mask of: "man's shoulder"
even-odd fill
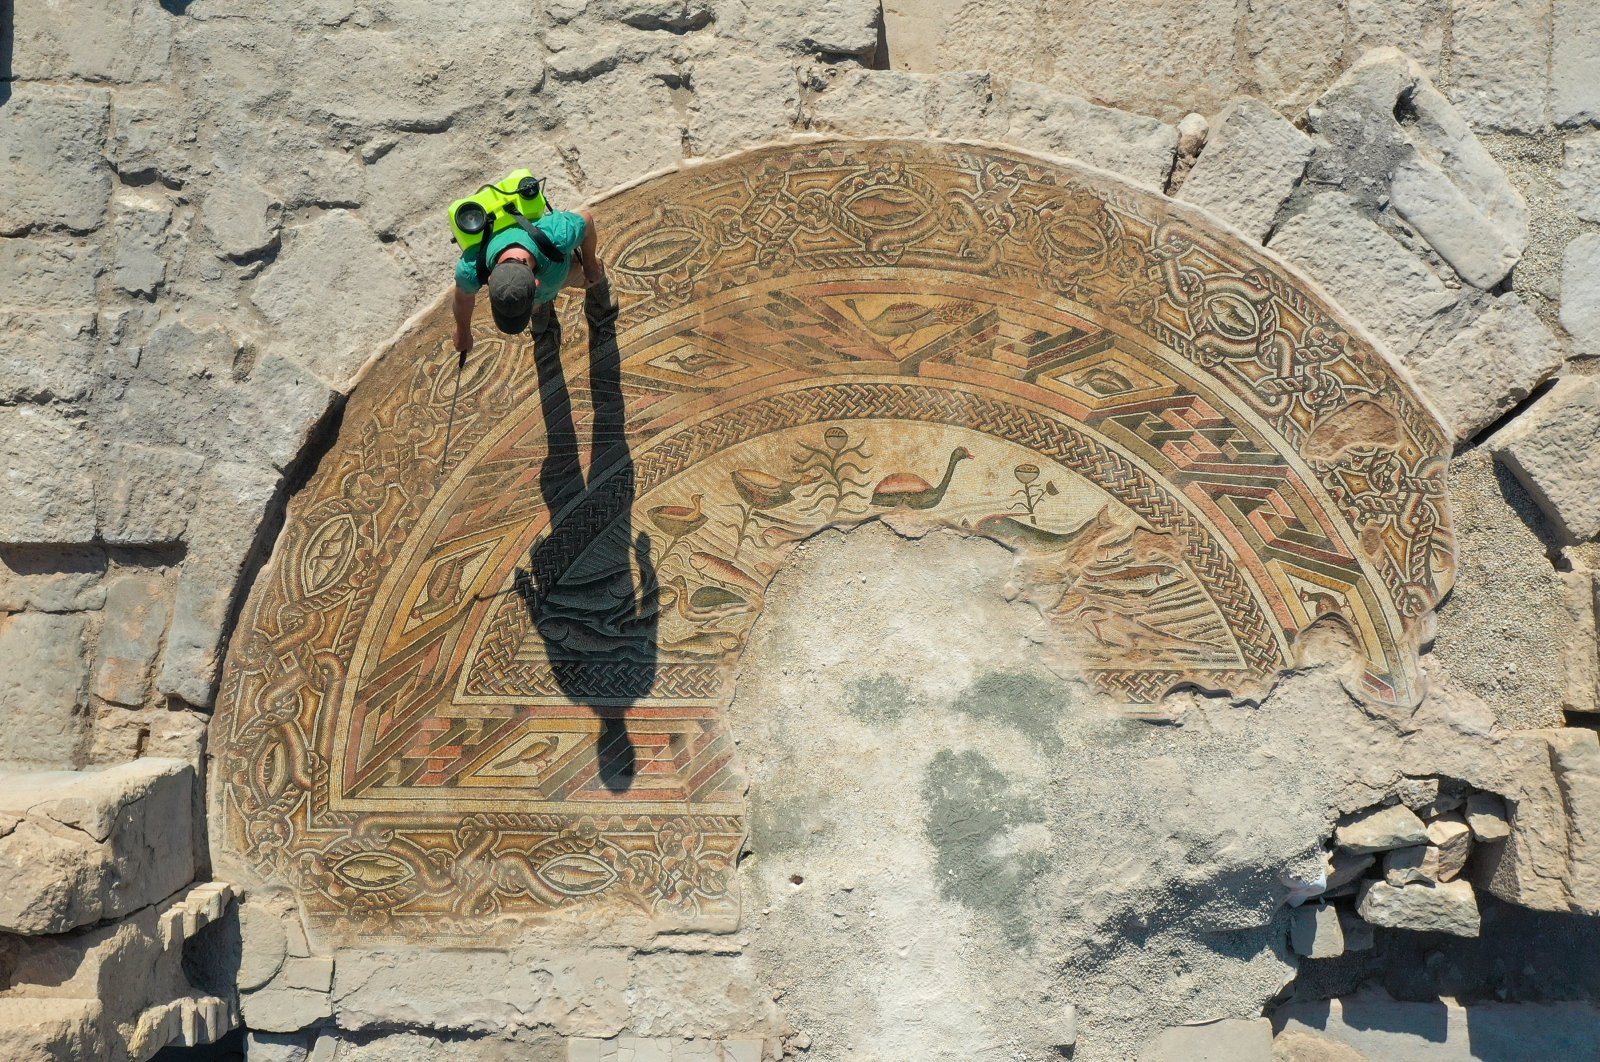
[[[554,240],[564,250],[571,250],[582,242],[585,224],[582,216],[573,211],[548,211],[537,222],[538,227]]]

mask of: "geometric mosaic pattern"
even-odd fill
[[[456,367],[445,310],[387,355],[352,396],[335,446],[292,505],[276,554],[253,590],[228,659],[213,740],[227,841],[268,876],[294,884],[311,914],[343,930],[440,937],[536,917],[585,917],[621,904],[668,924],[720,928],[737,919],[731,874],[744,838],[743,791],[723,716],[740,654],[774,572],[807,535],[886,516],[967,530],[1015,551],[1021,589],[1048,621],[1058,651],[1114,696],[1148,703],[1180,683],[1257,694],[1290,662],[1295,634],[1328,613],[1342,617],[1367,655],[1363,696],[1401,706],[1420,697],[1416,646],[1453,570],[1444,481],[1449,439],[1406,381],[1301,279],[1164,198],[1076,169],[993,148],[889,140],[780,146],[652,180],[597,207],[621,316],[588,324],[572,295],[541,342],[500,336],[480,313],[477,345],[461,381],[450,453],[443,453]]]

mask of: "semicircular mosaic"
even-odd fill
[[[484,313],[449,427],[455,368],[445,310],[384,358],[351,399],[335,446],[296,499],[273,559],[252,593],[227,662],[213,741],[227,841],[267,876],[295,884],[310,912],[344,928],[434,935],[480,931],[491,920],[626,906],[673,925],[724,926],[737,917],[732,871],[744,839],[743,791],[723,717],[740,654],[774,572],[807,535],[888,515],[993,539],[1017,554],[1019,582],[1077,668],[1125,702],[1151,702],[1181,683],[1253,695],[1292,662],[1296,634],[1328,613],[1342,618],[1367,656],[1362,695],[1402,707],[1420,697],[1416,648],[1453,565],[1444,487],[1449,440],[1410,386],[1301,279],[1167,200],[1082,171],[989,147],[865,140],[776,147],[661,177],[610,198],[598,210],[620,316],[570,294],[538,342],[495,334]]]

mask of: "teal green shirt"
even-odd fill
[[[536,261],[535,273],[539,285],[536,304],[554,299],[566,281],[572,260],[572,251],[580,245],[585,235],[585,224],[581,215],[565,211],[550,211],[533,223],[553,244],[564,252],[562,261],[551,263],[539,252],[530,236],[518,225],[510,226],[490,237],[487,259],[491,268],[498,255],[510,247],[517,246],[527,249]],[[455,284],[467,294],[475,294],[483,287],[477,273],[478,248],[474,246],[461,254],[455,268]]]

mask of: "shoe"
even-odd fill
[[[619,312],[619,305],[613,294],[608,274],[586,288],[585,297],[585,314],[592,328],[613,323]]]
[[[548,301],[535,304],[530,317],[529,330],[530,335],[536,339],[549,327],[551,321],[553,302]]]

